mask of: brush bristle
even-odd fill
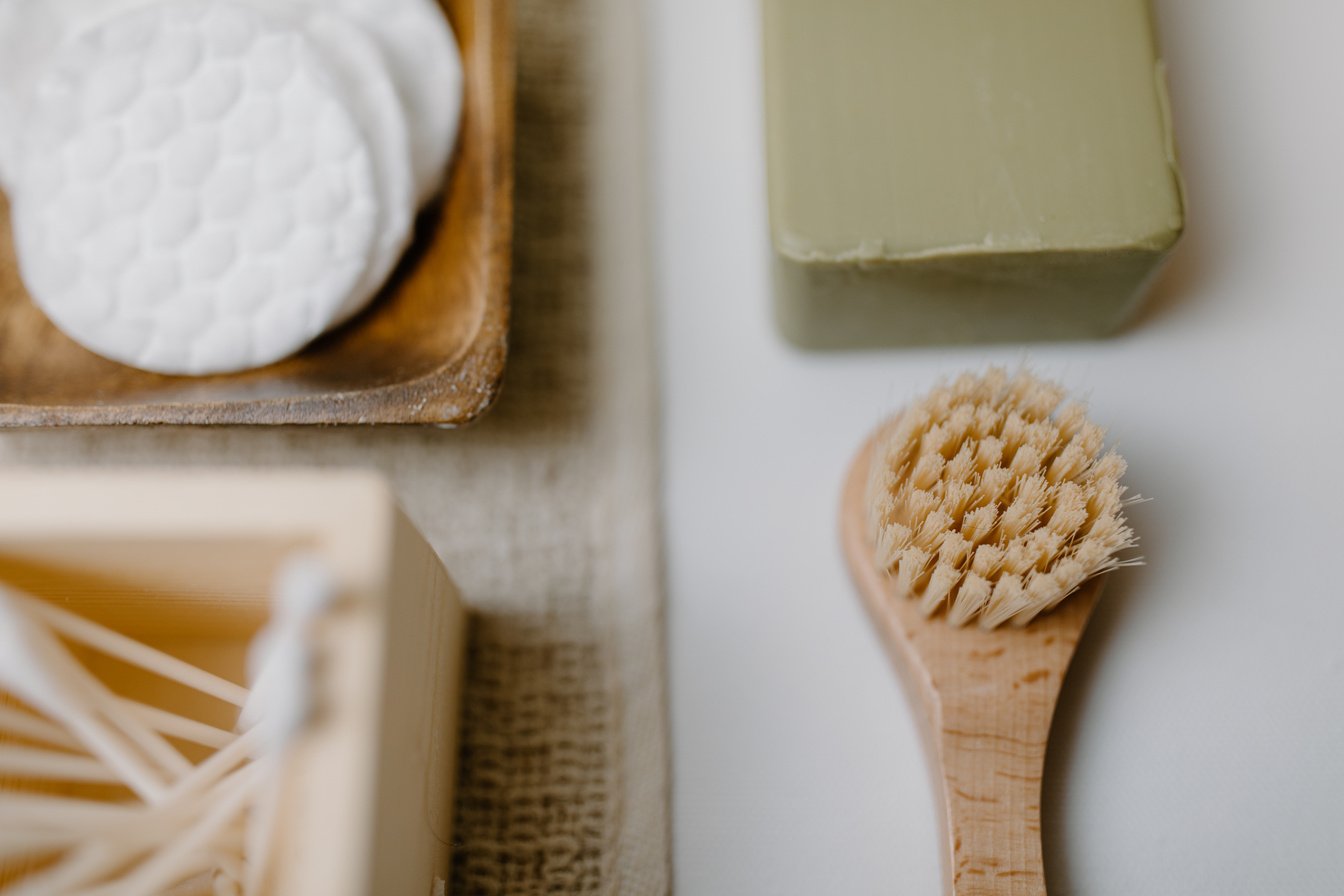
[[[1060,603],[1089,578],[1126,563],[1118,555],[1137,544],[1124,515],[1123,459],[1113,451],[1103,454],[1104,431],[1087,419],[1085,407],[1075,402],[1062,406],[1064,389],[1023,371],[1012,376],[993,367],[983,375],[966,374],[939,387],[908,408],[890,426],[875,453],[869,489],[872,528],[879,566],[891,574],[898,589],[929,615],[942,611],[953,626],[975,621],[984,629],[1007,623],[1023,624]]]

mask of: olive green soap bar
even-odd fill
[[[1183,229],[1183,205],[1162,66],[1148,0],[762,0],[770,209],[777,318],[786,337],[805,347],[825,348],[1078,338],[1107,334],[1123,324]]]

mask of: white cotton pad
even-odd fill
[[[0,186],[9,189],[14,177],[26,95],[46,60],[46,55],[60,43],[64,24],[52,5],[45,3],[31,3],[24,0],[0,0]]]
[[[164,373],[203,375],[263,366],[299,350],[333,323],[365,271],[378,220],[378,195],[370,150],[325,62],[302,33],[246,5],[202,0],[180,0],[144,6],[88,31],[63,46],[33,90],[14,190],[14,227],[21,269],[33,298],[63,331],[95,352],[133,366]]]
[[[371,151],[380,209],[375,241],[364,273],[340,309],[335,325],[356,315],[377,295],[400,260],[411,239],[417,207],[412,169],[407,117],[379,49],[360,28],[338,15],[315,11],[308,15],[302,26],[331,69]]]
[[[424,23],[407,17],[407,5],[413,13],[418,5],[397,0],[388,10],[396,21],[384,22],[365,8],[361,18],[342,14],[341,8],[368,7],[366,3],[337,4],[307,0],[237,0],[287,22],[310,38],[328,66],[371,152],[380,209],[375,240],[366,271],[331,325],[341,324],[363,310],[385,284],[411,241],[421,185],[413,169],[412,139],[403,94],[409,92],[391,78],[392,56],[369,35],[369,25],[377,20],[380,31],[399,36],[395,52],[411,52],[434,69],[433,56],[442,60],[446,54],[426,52],[446,39],[452,71],[458,73],[448,93],[453,130],[443,135],[444,121],[427,121],[417,138],[427,159],[436,151],[425,140],[443,140],[438,175],[425,187],[431,196],[438,187],[454,139],[461,87],[456,48],[441,13],[433,9],[428,41],[419,35]],[[26,80],[11,79],[12,108],[18,112],[18,97],[48,55],[67,37],[87,31],[134,8],[152,5],[157,0],[7,0],[0,0],[0,10],[25,8],[23,27],[9,30],[25,37],[14,41],[15,49],[25,52],[8,65],[0,58],[0,74],[12,68]],[[410,65],[401,74],[417,83],[422,77]],[[0,16],[0,52],[5,48],[5,19]],[[0,137],[0,179],[5,168],[3,142]],[[5,112],[5,87],[0,83],[0,112]]]
[[[18,144],[29,93],[51,57],[67,39],[109,20],[135,7],[148,5],[159,0],[0,0],[0,187],[6,186],[17,163]]]
[[[339,12],[369,32],[375,39],[383,53],[410,123],[412,165],[416,187],[417,205],[423,205],[437,194],[444,182],[459,132],[463,105],[463,66],[460,51],[447,19],[436,0],[298,0]]]

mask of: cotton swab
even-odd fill
[[[207,730],[206,739],[216,742],[234,736],[206,726],[184,732],[181,718],[117,698],[80,676],[84,671],[49,633],[31,621],[0,592],[0,679],[19,697],[65,723],[78,737],[73,739],[47,721],[7,706],[4,718],[10,731],[47,740],[83,742],[105,761],[30,747],[0,746],[0,774],[103,784],[130,783],[148,803],[157,799],[163,787],[98,715],[110,705],[119,706],[123,717],[135,713],[197,738]],[[8,892],[53,894],[132,861],[136,852],[125,847],[126,832],[148,833],[144,810],[124,810],[99,802],[5,797],[0,803],[0,820],[9,820],[29,832],[15,839],[0,829],[0,846],[12,852],[16,840],[28,839],[27,848],[34,847],[32,830],[44,820],[58,823],[68,838],[68,824],[81,818],[97,822],[104,830],[85,848],[78,849],[56,866]],[[122,734],[133,738],[137,727],[148,732],[148,726],[121,723]],[[182,766],[190,773],[191,765],[173,751]],[[140,853],[151,847],[152,840],[140,846]],[[153,742],[139,737],[140,744]]]
[[[275,779],[278,769],[268,762],[262,769],[273,786],[265,788],[258,795],[245,831],[244,852],[248,860],[242,880],[242,892],[249,894],[261,893],[270,871],[270,861],[281,810],[281,792]]]
[[[184,716],[126,698],[119,698],[119,703],[130,713],[161,734],[187,742],[220,750],[237,738],[236,733],[212,726]]]
[[[324,564],[314,558],[303,556],[290,560],[277,576],[273,592],[273,618],[254,641],[248,653],[249,696],[243,705],[238,724],[241,729],[266,726],[269,745],[276,750],[284,748],[306,721],[311,707],[312,630],[316,620],[336,601],[336,589]]]
[[[124,734],[164,771],[174,778],[188,774],[193,766],[151,726],[145,723],[135,714],[125,711],[119,699],[89,674],[84,677],[89,690],[96,695],[102,706],[101,711],[104,717]]]
[[[0,776],[39,780],[118,785],[122,783],[119,776],[97,759],[39,748],[0,745]]]
[[[123,697],[117,697],[118,701],[125,710],[138,718],[152,729],[165,736],[214,749],[220,749],[237,737],[236,733],[200,722],[194,719]],[[82,749],[81,744],[64,729],[44,718],[13,707],[0,704],[0,733],[51,746],[75,750]]]
[[[0,849],[8,849],[32,836],[45,835],[69,837],[72,842],[92,840],[123,842],[162,837],[179,828],[200,807],[191,801],[178,806],[150,808],[140,804],[117,804],[88,799],[32,794],[12,794],[0,801]]]
[[[82,748],[79,741],[58,725],[40,717],[14,707],[0,704],[0,731],[14,737],[50,746],[77,750]]]
[[[5,832],[0,838],[0,862],[33,855],[63,851],[71,847],[82,839],[82,834],[76,832],[35,830]]]
[[[145,810],[137,806],[85,799],[47,795],[7,793],[0,802],[0,829],[26,831],[83,829],[94,833],[110,830],[133,823],[136,818],[142,817]]]
[[[28,828],[48,826],[67,827],[86,825],[101,830],[111,830],[121,825],[137,823],[145,818],[147,813],[179,813],[186,807],[190,807],[193,799],[205,796],[230,777],[230,773],[253,757],[262,741],[260,732],[254,730],[242,734],[226,747],[210,756],[170,788],[159,803],[147,809],[92,800],[83,800],[64,797],[7,795],[0,802],[0,830],[21,825]]]
[[[46,674],[64,682],[67,695],[74,697],[77,692],[83,692],[83,701],[100,712],[163,770],[173,775],[180,775],[191,770],[191,764],[154,730],[116,710],[117,697],[83,667],[48,629],[35,620],[29,625],[19,627],[26,637],[37,641],[35,651],[46,658],[46,665],[30,669],[30,674]],[[14,617],[25,609],[47,606],[43,601],[0,589],[0,622]]]
[[[17,885],[5,891],[5,896],[66,896],[71,893],[79,893],[81,884],[90,879],[104,873],[110,865],[114,870],[117,866],[133,859],[135,855],[129,855],[106,842],[89,842],[70,853],[60,863],[37,874],[24,879]]]
[[[239,725],[261,732],[266,740],[266,756],[259,762],[269,779],[278,777],[281,759],[312,713],[313,630],[317,620],[336,600],[337,590],[324,563],[308,557],[298,557],[287,563],[278,576],[273,591],[274,619],[255,641],[249,655],[252,692],[240,715]],[[244,850],[249,859],[242,890],[249,894],[261,892],[269,871],[270,856],[281,809],[279,787],[271,786],[260,798],[249,820]]]
[[[145,801],[157,802],[165,791],[165,783],[156,770],[147,764],[123,738],[122,734],[101,719],[89,689],[79,676],[81,669],[48,631],[30,620],[4,589],[0,588],[0,682],[18,697],[66,726],[88,749],[105,762]]]
[[[207,869],[168,888],[161,891],[157,896],[213,896],[213,887],[214,873]]]
[[[248,689],[71,612],[34,597],[11,594],[33,615],[64,636],[107,655],[235,706],[242,707],[248,698]]]
[[[312,702],[313,629],[320,614],[333,603],[336,592],[324,567],[302,558],[286,565],[274,588],[273,618],[249,652],[250,690],[39,599],[0,591],[0,682],[28,704],[68,727],[73,738],[45,719],[0,705],[0,729],[42,744],[86,746],[96,758],[32,748],[0,748],[0,774],[63,775],[62,780],[126,781],[147,805],[146,809],[74,799],[31,796],[0,800],[0,854],[27,847],[87,845],[68,852],[63,860],[5,895],[77,893],[87,896],[138,896],[172,887],[174,893],[257,894],[266,878],[281,805],[276,777],[285,751],[307,722]],[[56,635],[240,708],[238,734],[112,693],[71,656]],[[210,747],[217,751],[193,768],[164,738]],[[239,824],[237,847],[230,846],[229,825]],[[7,838],[6,823],[25,826]]]
[[[15,620],[24,610],[47,605],[42,601],[0,589],[0,626],[8,619],[11,625],[19,624],[25,636],[34,642],[34,651],[45,659],[45,663],[31,666],[25,671],[28,677],[45,675],[64,682],[63,687],[68,709],[80,704],[86,709],[96,711],[115,727],[162,770],[175,777],[189,773],[191,764],[154,730],[136,718],[121,711],[115,695],[73,658],[52,632],[35,621],[25,626]]]
[[[200,722],[194,719],[123,697],[117,700],[125,710],[162,735],[217,750],[225,746],[237,737],[237,733]],[[51,746],[79,750],[81,744],[64,729],[46,719],[15,708],[0,704],[0,733]]]
[[[121,710],[117,697],[75,660],[56,638],[35,623],[29,630],[29,638],[36,632],[40,634],[40,643],[35,645],[45,661],[45,666],[32,666],[27,671],[32,675],[46,675],[50,680],[63,682],[61,687],[71,702],[70,707],[79,706],[90,712],[96,712],[136,746],[162,770],[174,777],[190,772],[191,764],[152,728]]]
[[[298,560],[288,565],[277,581],[274,620],[256,641],[249,658],[254,686],[240,716],[240,726],[250,726],[242,735],[196,767],[192,774],[175,783],[164,802],[179,805],[227,777],[232,781],[245,774],[257,776],[260,781],[270,780],[275,770],[273,757],[280,756],[305,723],[310,711],[311,629],[317,617],[334,601],[336,593],[324,568],[312,561]],[[270,846],[279,812],[278,795],[272,787],[269,794],[253,796],[258,802],[247,828],[244,852],[248,856],[242,892],[257,893],[268,870]],[[250,758],[257,763],[234,773],[233,769]]]
[[[133,860],[181,837],[184,828],[189,831],[209,812],[209,807],[246,785],[245,769],[216,783],[205,792],[157,807],[130,807],[64,798],[22,797],[13,814],[27,821],[28,839],[35,832],[53,834],[42,829],[44,824],[53,826],[57,834],[66,838],[66,846],[78,846],[55,865],[24,881],[24,889],[5,891],[6,896],[50,896],[57,893],[86,894],[88,886],[131,864]],[[211,849],[242,851],[243,831],[230,832],[221,826],[212,838]]]
[[[263,780],[262,769],[251,765],[234,774],[200,819],[125,876],[107,885],[82,890],[83,896],[144,896],[209,868],[197,868],[192,862],[199,862],[215,836],[244,811],[246,803],[254,797],[258,784]]]
[[[88,835],[102,838],[104,844],[114,841],[122,842],[122,851],[100,852],[98,862],[84,855],[72,855],[50,871],[53,880],[80,885],[130,860],[134,854],[126,849],[126,838],[117,836],[118,831],[145,831],[145,825],[157,818],[180,819],[210,804],[219,791],[231,789],[239,776],[250,772],[250,766],[232,774],[233,770],[253,757],[263,742],[262,731],[254,730],[240,735],[173,784],[155,807],[147,810],[120,808],[93,801],[28,797],[17,804],[8,799],[0,801],[0,830],[4,827],[6,809],[14,820],[30,827],[47,822],[63,827],[77,827],[82,822],[95,825]],[[62,891],[48,888],[46,875],[41,878],[43,888],[32,892],[51,893]],[[68,863],[76,870],[65,869]]]
[[[63,852],[86,842],[90,835],[87,831],[76,827],[67,829],[26,829],[6,831],[0,837],[0,861],[37,854]],[[145,819],[121,820],[116,830],[108,830],[101,836],[133,844],[143,844],[147,849],[171,829],[181,828],[185,818],[175,814],[165,815],[150,815]],[[240,831],[230,837],[221,839],[215,846],[220,850],[232,848],[241,849],[242,835]]]
[[[229,745],[213,754],[193,769],[192,773],[176,782],[167,793],[164,802],[177,803],[206,791],[229,775],[234,769],[252,759],[262,742],[261,735],[253,730],[241,735]]]
[[[159,838],[179,828],[193,817],[220,790],[228,787],[232,778],[227,776],[201,792],[176,802],[157,807],[149,807],[142,804],[110,803],[99,800],[38,794],[7,794],[0,802],[0,850],[11,849],[33,837],[64,837],[72,841],[84,838],[99,838],[131,843]]]
[[[231,855],[217,851],[217,869],[213,877],[211,893],[215,896],[241,896],[243,892],[243,883],[246,869],[242,860],[236,855]],[[259,896],[258,891],[252,891],[251,896]]]
[[[312,629],[317,618],[334,602],[337,592],[323,564],[308,558],[298,558],[287,564],[278,577],[274,593],[272,621],[256,639],[248,657],[252,689],[240,715],[239,726],[247,730],[236,742],[211,758],[221,769],[229,767],[235,755],[261,748],[256,764],[244,770],[261,776],[260,781],[272,780],[278,768],[279,759],[306,722],[311,710]],[[259,893],[269,871],[269,858],[280,809],[278,788],[272,787],[255,796],[256,801],[247,826],[244,854],[249,856],[241,889],[245,893]],[[198,769],[202,780],[208,780],[206,768],[210,759]],[[179,787],[189,793],[194,785],[184,781]]]

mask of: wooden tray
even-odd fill
[[[462,47],[466,78],[463,127],[450,180],[441,200],[422,214],[413,247],[385,291],[366,314],[287,361],[245,374],[199,378],[167,377],[135,370],[93,355],[56,330],[26,296],[13,252],[7,201],[0,195],[0,426],[180,424],[466,424],[487,410],[498,396],[507,352],[509,263],[512,233],[514,62],[511,4],[506,0],[442,0]]]
[[[361,896],[365,894],[433,894],[449,878],[464,624],[458,592],[431,547],[398,508],[384,480],[371,474],[345,471],[203,472],[142,471],[122,473],[59,470],[0,472],[0,582],[106,626],[241,685],[248,646],[269,615],[271,583],[282,563],[296,551],[321,558],[339,588],[339,599],[316,633],[315,711],[287,762],[279,795],[288,821],[276,842],[275,879],[264,891],[292,896]],[[223,729],[233,728],[237,709],[97,655],[83,657],[88,668],[114,690]],[[53,794],[98,799],[123,799],[115,792],[39,782]],[[0,887],[34,869],[20,858],[0,856]],[[8,792],[35,785],[0,777],[0,803]]]

